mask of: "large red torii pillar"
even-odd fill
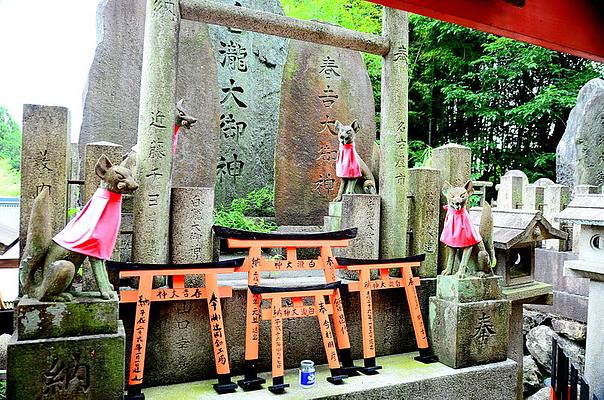
[[[604,0],[368,0],[376,3],[483,31],[537,45],[554,50],[597,61],[604,62]]]

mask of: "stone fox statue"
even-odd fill
[[[492,237],[493,233],[493,220],[491,208],[488,203],[484,202],[478,233],[470,220],[466,207],[468,198],[473,194],[473,188],[472,181],[468,181],[463,187],[453,187],[446,181],[443,191],[448,203],[445,207],[447,211],[443,231],[440,238],[441,242],[447,245],[447,266],[441,275],[449,275],[453,273],[454,265],[458,264],[457,275],[462,277],[466,274],[484,276],[493,274],[492,265],[495,261],[495,256]]]
[[[95,172],[102,179],[100,187],[85,206],[67,225],[59,234],[51,238],[51,223],[49,211],[49,193],[46,188],[38,195],[34,202],[28,228],[26,245],[20,264],[20,281],[25,295],[44,301],[72,301],[73,295],[70,290],[76,272],[88,256],[101,298],[108,299],[113,296],[113,287],[110,283],[105,267],[104,260],[110,259],[119,231],[121,219],[121,202],[122,194],[130,193],[139,188],[129,169],[121,165],[112,165],[111,161],[103,154],[96,163]]]
[[[360,129],[358,121],[354,120],[349,126],[341,124],[339,121],[335,121],[336,134],[340,143],[337,156],[336,165],[336,175],[342,179],[337,195],[333,200],[334,202],[341,201],[343,194],[363,193],[370,194],[376,194],[376,185],[374,177],[371,171],[366,164],[356,152],[354,141],[354,136]]]

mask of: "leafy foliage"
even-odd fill
[[[465,144],[473,149],[473,178],[496,182],[508,169],[521,169],[527,174],[531,182],[541,177],[555,178],[555,149],[564,131],[568,114],[575,103],[578,90],[593,77],[604,76],[604,66],[583,59],[448,23],[416,15],[410,15],[409,74],[409,156],[410,166],[423,166],[429,159],[427,149],[451,142]],[[351,29],[377,34],[381,33],[381,7],[372,3],[355,0],[339,0],[304,2],[296,0],[282,0],[287,15],[305,19],[319,19]],[[381,61],[378,56],[364,55],[376,101],[376,113],[379,120]]]
[[[10,115],[5,107],[0,106],[0,159],[9,159],[11,168],[18,172],[20,168],[21,146],[21,132],[19,127]]]
[[[0,196],[9,197],[18,197],[20,194],[20,177],[18,172],[11,168],[11,164],[9,159],[0,159]]]
[[[238,229],[260,232],[270,232],[277,228],[276,224],[267,221],[259,216],[274,216],[274,193],[272,188],[265,187],[259,190],[248,193],[245,198],[238,199],[234,199],[229,207],[220,206],[215,212],[215,223],[221,226]]]

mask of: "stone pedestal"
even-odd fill
[[[15,311],[16,329],[8,345],[8,361],[7,394],[8,398],[17,400],[42,399],[54,400],[71,399],[78,400],[121,399],[123,395],[125,367],[125,333],[122,323],[118,319],[118,300],[102,300],[94,298],[78,298],[70,303],[41,302],[30,299],[21,299]]]
[[[433,348],[435,353],[439,358],[440,362],[453,368],[460,368],[505,360],[507,355],[509,328],[510,302],[503,299],[497,276],[485,278],[470,278],[460,279],[455,276],[438,276],[437,281],[437,296],[430,298],[430,326]]]

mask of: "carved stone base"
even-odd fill
[[[507,356],[509,329],[509,321],[511,310],[511,305],[510,301],[503,299],[499,276],[481,278],[473,277],[461,279],[454,275],[452,276],[437,276],[437,297],[431,297],[429,307],[432,347],[440,362],[453,368],[460,368],[505,360]]]
[[[8,345],[7,398],[17,400],[43,399],[48,400],[82,400],[121,399],[123,395],[125,367],[125,333],[120,320],[116,333],[84,336],[29,340],[18,340],[18,332],[13,335]]]
[[[19,340],[27,340],[87,335],[116,333],[118,328],[118,300],[105,300],[98,298],[98,292],[86,292],[82,295],[87,294],[91,297],[77,297],[71,302],[45,302],[29,298],[23,298],[19,300],[15,313],[15,325]]]

